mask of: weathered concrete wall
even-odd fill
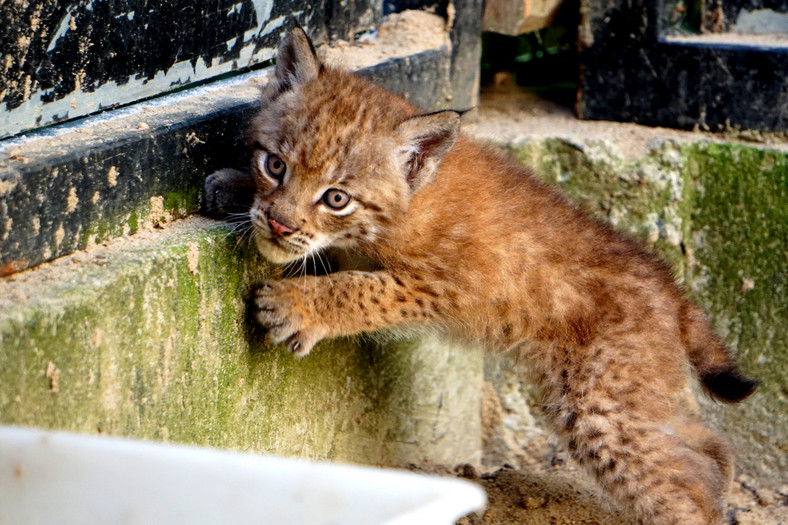
[[[187,0],[101,2],[65,0],[20,0],[0,3],[0,18],[6,22],[0,29],[0,45],[6,58],[0,66],[0,137],[96,112],[106,108],[158,95],[224,74],[264,63],[272,59],[282,34],[298,22],[320,44],[331,38],[352,38],[355,33],[379,26],[383,9],[382,0],[320,1],[231,0],[197,3]]]
[[[737,453],[750,472],[784,481],[788,478],[788,425],[783,424],[788,416],[788,156],[785,152],[740,145],[717,145],[700,143],[681,148],[685,161],[684,177],[689,190],[689,253],[695,257],[687,260],[687,282],[694,294],[710,314],[718,331],[739,357],[745,369],[764,382],[757,394],[739,407],[726,407],[711,403],[705,403],[711,422],[731,436]]]
[[[367,340],[335,340],[319,345],[308,358],[296,361],[282,349],[265,346],[253,320],[247,318],[245,298],[252,286],[270,273],[270,268],[250,247],[238,246],[226,228],[206,219],[192,218],[70,256],[0,281],[0,424],[15,424],[208,445],[314,458],[394,465],[429,460],[448,463],[479,460],[481,354],[435,340],[409,340],[381,346]]]
[[[243,131],[257,104],[267,73],[258,72],[6,141],[0,146],[0,277],[0,297],[0,424],[16,424],[210,445],[316,458],[393,465],[429,460],[440,463],[477,462],[480,456],[480,416],[481,354],[438,339],[422,338],[383,344],[366,339],[328,341],[301,362],[262,342],[262,335],[246,314],[247,294],[272,269],[251,250],[235,244],[235,237],[217,223],[193,217],[178,221],[198,210],[204,177],[219,167],[244,167]],[[447,25],[443,18],[422,11],[398,13],[380,25],[377,40],[362,46],[319,50],[332,62],[356,70],[426,108],[437,109],[453,101],[476,100],[478,32],[467,34],[480,19],[481,5],[478,1]]]
[[[545,137],[493,140],[536,169],[544,180],[567,191],[577,203],[642,240],[667,260],[692,297],[709,312],[716,328],[737,355],[746,373],[764,382],[755,395],[741,405],[727,406],[702,399],[704,418],[733,441],[741,469],[773,483],[785,481],[788,471],[788,426],[774,423],[788,418],[788,232],[788,151],[735,142],[710,142],[698,135],[680,140],[660,139],[656,129],[647,152],[641,155],[624,154],[620,139],[624,129],[570,133],[559,122]],[[495,381],[501,395],[516,368],[507,373],[507,366],[488,365],[487,379]],[[477,130],[482,139],[491,137]]]

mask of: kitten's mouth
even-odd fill
[[[294,243],[290,242],[286,239],[279,238],[275,237],[271,237],[267,240],[273,244],[277,246],[282,249],[291,251],[298,255],[302,255],[305,251],[301,246]]]
[[[274,263],[278,264],[282,264],[303,258],[307,252],[301,247],[284,239],[262,235],[256,236],[256,242],[258,249],[265,258]]]
[[[272,263],[279,264],[287,263],[302,258],[307,254],[309,250],[299,244],[290,241],[282,237],[275,236],[262,219],[259,213],[255,213],[254,208],[251,214],[251,221],[257,233],[254,237],[256,246],[261,254]]]

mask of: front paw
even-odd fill
[[[281,281],[266,281],[255,293],[256,316],[261,325],[268,329],[267,338],[271,343],[285,343],[289,351],[297,357],[302,357],[307,355],[322,336],[309,317],[307,310],[303,304],[303,295],[294,284],[287,280]]]

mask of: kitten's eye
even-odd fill
[[[286,164],[278,155],[272,154],[267,154],[265,161],[265,167],[266,171],[271,177],[280,182],[282,181],[286,170]]]
[[[335,210],[339,210],[347,206],[350,200],[350,196],[344,191],[337,189],[329,189],[324,194],[322,198],[322,202],[329,207]]]

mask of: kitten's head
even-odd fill
[[[264,93],[262,109],[255,119],[248,137],[252,153],[252,172],[256,185],[256,193],[251,212],[258,248],[272,262],[283,263],[304,257],[326,247],[350,247],[379,240],[404,214],[413,195],[434,179],[440,161],[457,140],[460,114],[452,111],[424,114],[402,99],[350,73],[326,67],[319,60],[311,42],[302,30],[296,29],[289,33],[280,46],[274,76]]]

